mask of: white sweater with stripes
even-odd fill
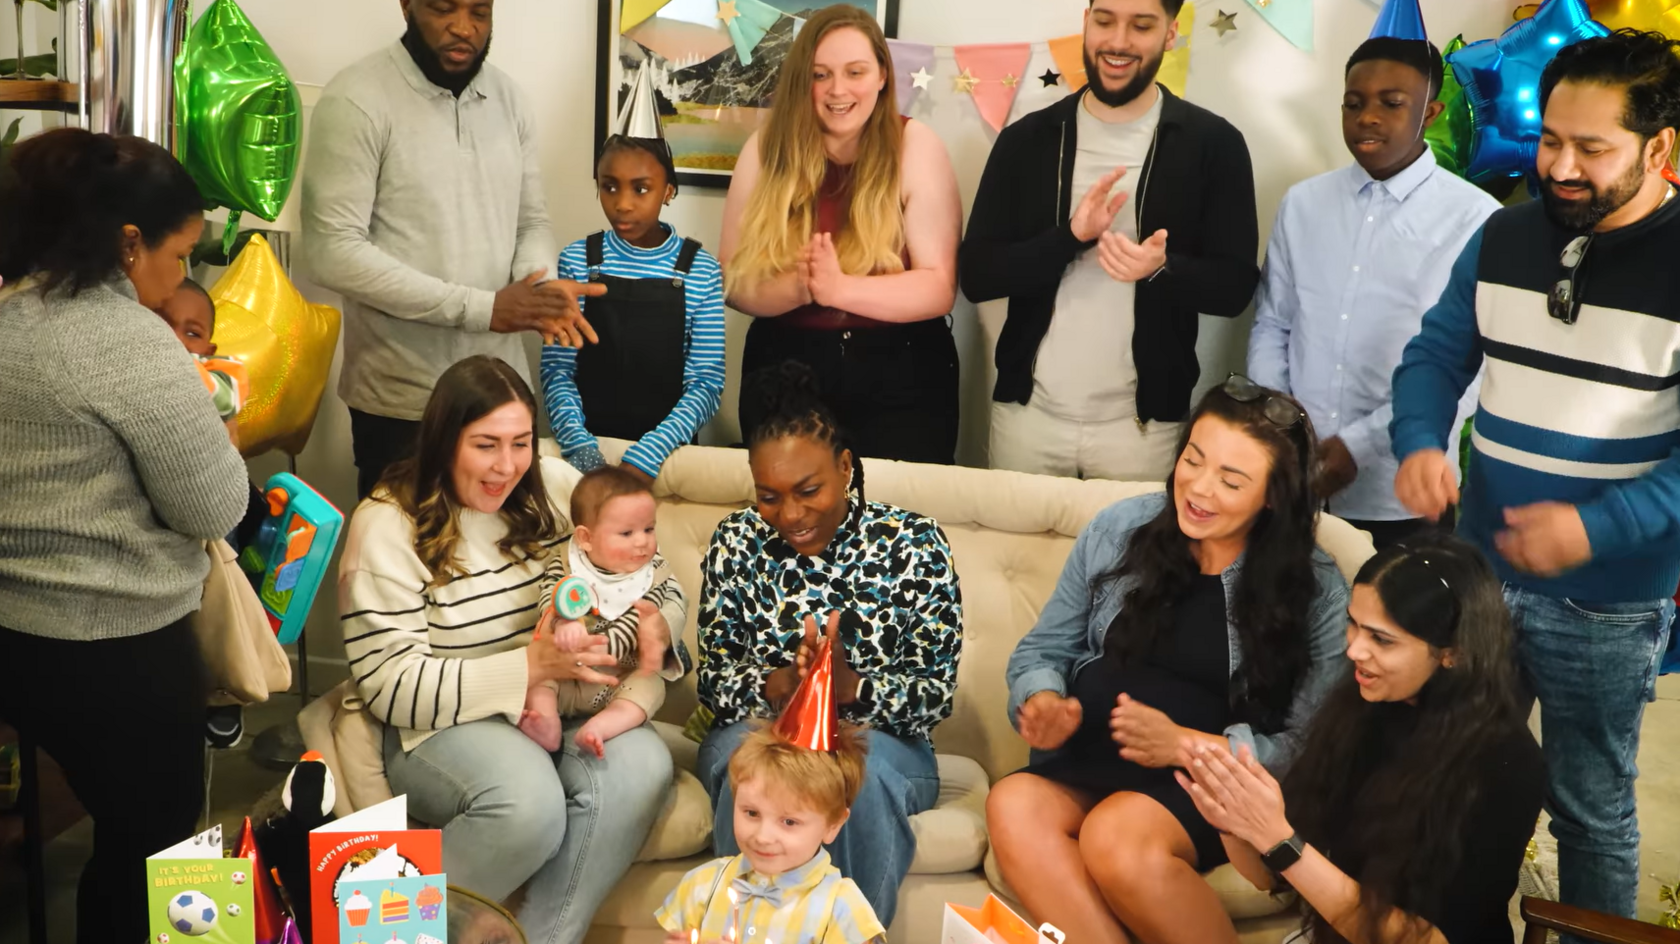
[[[399,729],[403,750],[411,750],[437,731],[450,726],[500,716],[516,724],[525,701],[528,677],[526,646],[540,614],[539,589],[546,557],[511,560],[496,546],[507,530],[502,517],[461,509],[457,558],[466,574],[440,587],[426,588],[430,575],[415,552],[413,520],[395,504],[368,499],[357,508],[350,523],[339,573],[339,603],[349,668],[359,693],[374,716]],[[561,533],[544,545],[550,553],[563,548],[572,530],[564,512],[579,474],[562,459],[539,459]]]

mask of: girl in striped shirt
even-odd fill
[[[604,464],[596,437],[603,436],[634,441],[622,460],[623,468],[652,482],[669,453],[692,440],[717,411],[725,378],[724,323],[721,268],[711,255],[660,221],[660,211],[677,193],[673,160],[664,140],[616,134],[606,141],[597,169],[598,193],[611,227],[568,245],[558,259],[561,278],[605,284],[608,293],[588,300],[585,314],[600,336],[599,343],[579,349],[549,343],[542,351],[541,379],[551,426],[567,461],[585,473]]]

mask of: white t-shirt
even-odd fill
[[[1136,371],[1132,350],[1135,284],[1116,281],[1101,267],[1097,246],[1080,254],[1063,274],[1049,330],[1039,349],[1034,372],[1033,403],[1054,416],[1081,422],[1106,422],[1135,416]],[[1111,194],[1128,193],[1127,203],[1117,215],[1110,230],[1138,240],[1137,191],[1160,118],[1163,98],[1158,92],[1156,102],[1144,116],[1127,123],[1107,123],[1091,114],[1084,99],[1077,110],[1078,149],[1075,157],[1070,215],[1095,182],[1120,165],[1128,169]]]

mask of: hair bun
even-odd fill
[[[752,431],[768,418],[787,417],[826,416],[828,412],[815,371],[803,362],[788,360],[755,371],[743,379],[743,394],[741,398],[740,421],[743,437],[747,442],[752,442]]]

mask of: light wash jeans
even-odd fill
[[[1552,817],[1550,829],[1558,844],[1560,897],[1564,903],[1624,917],[1634,917],[1639,881],[1639,842],[1634,789],[1640,730],[1645,705],[1654,698],[1657,673],[1675,611],[1673,600],[1613,604],[1583,603],[1550,597],[1507,585],[1504,596],[1512,617],[1525,682],[1540,704],[1542,745],[1548,768],[1547,810]]]
[[[499,902],[529,883],[518,918],[532,944],[577,944],[583,940],[597,908],[629,867],[660,813],[674,774],[669,750],[650,726],[634,729],[607,742],[605,760],[579,753],[571,738],[576,721],[568,721],[561,751],[551,755],[505,720],[491,719],[445,728],[405,755],[394,729],[386,728],[384,750],[386,770],[393,792],[407,795],[410,816],[443,828],[444,868],[450,881]]]
[[[904,739],[870,729],[865,780],[848,821],[828,849],[835,866],[859,887],[884,927],[890,927],[895,913],[899,888],[914,859],[917,843],[908,818],[935,805],[939,792],[938,768],[931,745],[927,741]],[[714,802],[714,850],[718,856],[734,856],[740,851],[733,834],[733,802],[728,773],[729,760],[750,730],[750,722],[739,722],[710,732],[700,747],[698,763],[700,780]]]

